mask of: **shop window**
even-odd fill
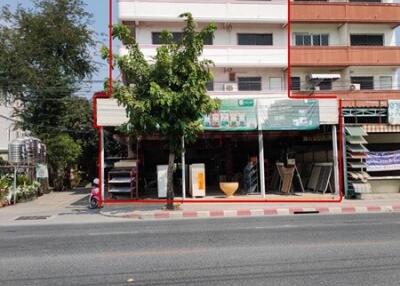
[[[300,33],[296,33],[295,36],[295,45],[298,46],[328,46],[329,44],[329,35],[327,34],[316,34]]]
[[[300,77],[291,77],[290,80],[291,80],[290,85],[290,89],[293,90],[300,90]]]
[[[383,46],[384,44],[384,42],[383,35],[379,34],[360,34],[358,35],[350,35],[350,38],[351,46]]]
[[[238,90],[243,91],[261,91],[262,86],[261,81],[261,77],[238,77]]]
[[[153,32],[152,35],[152,44],[157,45],[159,45],[164,44],[161,37],[161,32]],[[182,41],[183,33],[181,32],[172,32],[173,42],[175,43],[179,43]],[[204,42],[204,45],[212,45],[213,43],[213,38],[211,37],[207,37]]]
[[[369,90],[374,89],[374,78],[371,76],[367,76],[363,77],[351,77],[351,83],[354,84],[360,84],[360,89]]]
[[[273,45],[273,34],[271,33],[267,34],[261,33],[239,33],[238,36],[238,45]]]

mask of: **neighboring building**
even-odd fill
[[[297,1],[291,2],[291,89],[295,94],[326,95],[336,95],[342,99],[344,120],[347,126],[361,125],[369,133],[368,140],[368,150],[373,151],[379,151],[392,152],[400,149],[400,123],[396,117],[396,110],[399,106],[394,100],[400,100],[399,80],[400,52],[399,43],[394,29],[400,25],[400,4],[385,0],[350,0],[348,1],[323,1],[319,2],[309,1]],[[400,186],[400,165],[387,171],[379,172],[372,171],[368,173],[373,177],[370,181],[373,192],[399,192]]]
[[[13,140],[21,136],[21,131],[15,129],[15,119],[13,116],[13,107],[6,105],[0,105],[0,155],[3,159],[7,160],[8,154],[8,144]]]

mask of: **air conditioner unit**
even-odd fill
[[[320,91],[320,86],[314,86],[314,90],[316,91]]]
[[[356,90],[360,90],[361,88],[360,84],[351,84],[350,86],[350,90],[353,90],[351,91]]]
[[[235,83],[226,83],[225,85],[224,83],[223,89],[224,87],[224,91],[229,91],[231,92],[238,91],[238,85]]]

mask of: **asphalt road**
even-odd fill
[[[123,222],[93,224],[4,226],[0,228],[0,285],[201,285],[347,285],[400,285],[400,213],[369,215],[310,215],[262,218]]]

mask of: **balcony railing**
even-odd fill
[[[310,97],[315,96],[326,96],[335,95],[342,100],[342,106],[347,108],[358,107],[375,107],[373,108],[387,107],[387,100],[400,100],[400,89],[391,89],[389,90],[353,90],[355,91],[347,90],[333,90],[311,91],[292,91],[292,95],[309,95]]]
[[[345,1],[325,2],[311,2],[307,1],[301,2],[291,2],[290,9],[291,22],[324,22],[339,23],[343,22],[354,23],[384,23],[394,25],[392,26],[400,25],[400,7],[399,3],[388,3],[388,1],[381,3],[353,2],[349,3]]]
[[[400,65],[400,47],[376,46],[361,47],[359,46],[326,46],[320,47],[314,46],[310,47],[298,46],[294,46],[290,48],[291,63],[290,61],[291,66],[305,67],[310,66],[325,66],[327,67],[332,66],[336,67],[353,66],[396,66]]]
[[[284,82],[281,87],[273,87],[267,86],[262,82],[257,81],[251,82],[240,83],[236,81],[224,82],[214,81],[213,83],[208,85],[208,95],[215,97],[228,97],[233,96],[237,97],[244,96],[242,97],[250,96],[255,97],[264,95],[269,94],[271,95],[276,94],[282,95],[287,93],[287,89],[284,88]]]
[[[213,45],[211,46],[205,46],[202,58],[212,60],[216,67],[274,67],[283,68],[287,67],[287,47],[254,46],[243,46],[239,45],[223,46]],[[152,57],[156,56],[156,50],[158,46],[152,45],[140,45],[140,48],[147,60],[151,61]],[[123,46],[120,50],[120,54],[127,54],[127,51]]]

